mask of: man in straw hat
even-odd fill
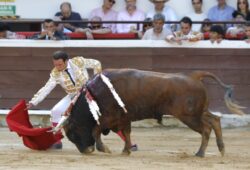
[[[148,12],[146,17],[149,18],[153,18],[154,15],[158,13],[162,13],[165,17],[165,21],[178,21],[178,20],[177,16],[174,10],[170,7],[164,4],[170,0],[149,0],[154,4],[154,8],[152,9]],[[177,25],[175,24],[166,24],[165,27],[169,28],[167,29],[172,29],[172,31],[175,31],[177,29]]]

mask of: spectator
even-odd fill
[[[147,22],[143,24],[143,32],[142,30],[143,34],[148,30],[148,29],[153,28],[153,22],[151,18],[145,18],[144,22]]]
[[[102,21],[101,17],[98,16],[94,16],[96,17],[91,18],[90,22],[91,20],[92,22],[88,28],[83,29],[79,29],[79,32],[84,32],[86,35],[88,40],[89,39],[94,39],[93,33],[94,34],[105,34],[110,33],[113,31],[109,28],[107,28],[103,27],[101,21],[102,23]]]
[[[57,12],[55,15],[55,16],[60,18],[62,21],[65,20],[69,21],[71,20],[78,21],[82,21],[82,19],[79,13],[75,12],[72,11],[72,8],[70,3],[68,2],[63,2],[60,6],[60,8],[61,12]],[[84,24],[80,23],[63,23],[63,25],[66,30],[63,31],[68,32],[76,32],[78,28],[82,28],[87,27]]]
[[[211,21],[207,18],[203,20],[203,23],[201,27],[201,30],[200,31],[203,35],[203,39],[205,40],[209,39],[211,27],[213,25],[210,23],[204,23],[205,22],[209,22]]]
[[[226,33],[231,37],[236,38],[237,38],[237,35],[243,35],[245,31],[245,24],[234,24],[232,27],[228,28]],[[233,15],[234,21],[238,22],[242,22],[245,21],[245,18],[243,14],[237,11],[234,11],[232,15]]]
[[[211,23],[203,23],[201,27],[201,28],[200,32],[203,33],[209,33],[212,25]],[[207,18],[202,21],[204,22],[212,22]]]
[[[245,36],[246,34],[245,41],[248,43],[250,43],[250,23],[247,23],[245,26]]]
[[[126,9],[118,13],[117,21],[143,21],[145,18],[145,16],[143,12],[137,9],[136,4],[137,1],[135,0],[125,0],[126,5]],[[133,33],[138,32],[137,28],[137,24],[132,24],[128,23],[130,24],[117,24],[117,32],[120,33],[129,33],[129,32]],[[139,30],[142,31],[142,26],[140,26]]]
[[[195,11],[186,16],[189,16],[192,21],[202,21],[207,18],[206,14],[204,12],[203,14],[202,8],[203,0],[191,0],[192,2],[193,8],[194,10]],[[192,30],[195,31],[199,32],[201,29],[201,24],[195,24],[192,26]]]
[[[233,13],[235,9],[232,7],[228,5],[227,6],[226,0],[217,0],[218,2],[218,4],[210,9],[208,13],[208,18],[212,21],[231,21],[233,19],[232,14]]]
[[[164,4],[170,0],[150,0],[154,5],[154,9],[153,9],[148,12],[146,17],[149,18],[153,18],[153,16],[157,13],[162,13],[165,17],[165,21],[177,21],[178,19],[176,14],[174,10],[170,7]],[[177,27],[177,25],[175,24],[168,24],[164,26],[168,27],[166,28],[173,30],[171,31],[176,31]]]
[[[250,16],[249,5],[248,0],[237,0],[237,11],[243,14],[245,19],[248,20],[250,20]]]
[[[165,18],[165,16],[163,14],[159,13],[157,14],[155,14],[153,18],[153,28],[147,30],[144,35],[142,39],[145,40],[164,40],[168,37],[167,36],[172,34],[172,32],[166,28],[164,28]]]
[[[211,27],[210,34],[210,39],[211,43],[218,42],[216,43],[220,43],[223,39],[224,35],[224,30],[221,25],[214,25]]]
[[[58,31],[57,32],[57,27],[55,22],[51,19],[45,19],[43,23],[43,28],[42,32],[38,33],[31,37],[31,39],[52,40],[63,40],[68,39],[64,34]]]
[[[175,42],[176,43],[181,45],[183,40],[192,41],[192,42],[201,40],[202,38],[203,40],[203,34],[199,32],[192,31],[192,20],[188,17],[183,17],[180,22],[181,28],[181,30],[179,31],[174,32],[173,35],[169,35],[167,38],[167,41],[171,43]]]
[[[115,4],[115,0],[103,0],[103,4],[102,7],[98,8],[95,9],[91,11],[89,19],[90,21],[93,17],[97,16],[100,17],[102,21],[116,21],[117,19],[117,12],[112,9],[113,5]],[[116,31],[116,24],[109,23],[105,23],[104,25],[103,23],[103,27],[111,29],[114,34]]]
[[[9,27],[6,23],[0,22],[0,39],[25,39],[25,36],[16,34],[17,33],[11,32]]]

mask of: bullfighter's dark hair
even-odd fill
[[[61,60],[65,61],[69,59],[69,58],[68,54],[66,52],[62,51],[56,51],[55,53],[54,51],[53,58],[55,60],[63,59]]]

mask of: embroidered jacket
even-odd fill
[[[73,83],[70,79],[70,78],[65,71],[59,71],[55,68],[51,71],[49,80],[47,82],[44,87],[41,88],[34,96],[31,100],[30,103],[34,104],[32,105],[36,105],[39,103],[54,89],[57,84],[60,84],[67,94],[72,95],[76,94],[86,82],[89,78],[88,74],[87,69],[90,68],[94,70],[94,74],[100,73],[101,71],[101,63],[97,60],[84,58],[82,57],[75,57],[73,58],[68,60],[68,64],[72,70],[74,75],[75,81],[75,86]]]

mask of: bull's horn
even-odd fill
[[[55,128],[52,129],[51,132],[56,133],[63,128],[63,127],[65,123],[68,118],[68,116],[64,116],[64,114],[62,117]]]

